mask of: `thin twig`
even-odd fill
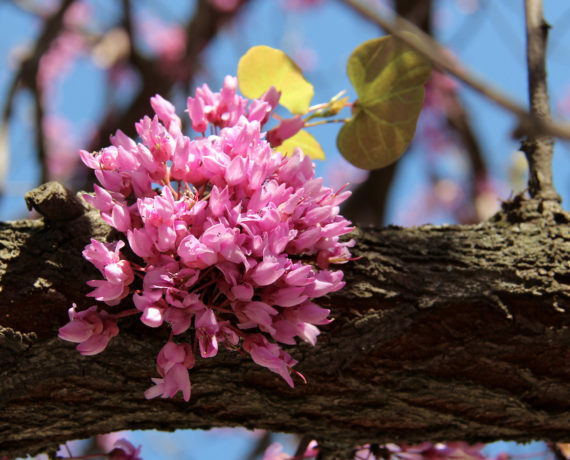
[[[37,157],[40,168],[40,184],[46,183],[49,179],[49,169],[47,163],[47,141],[44,128],[44,116],[45,116],[43,104],[42,90],[37,82],[34,83],[31,89],[34,101],[34,118],[36,126],[35,135],[35,140],[37,151]]]
[[[312,440],[312,438],[308,436],[303,436],[300,440],[299,444],[294,455],[295,460],[296,459],[302,459],[304,458],[304,454]]]
[[[307,123],[305,123],[304,127],[312,127],[326,124],[341,123],[345,123],[349,121],[351,119],[345,118],[341,119],[324,119]]]
[[[484,96],[516,115],[519,120],[519,125],[514,131],[517,136],[540,133],[544,135],[549,135],[564,139],[570,139],[570,125],[558,123],[548,120],[539,119],[528,112],[525,108],[496,89],[450,58],[442,47],[435,40],[408,21],[392,13],[393,19],[388,21],[378,10],[364,4],[362,0],[343,0],[345,4],[353,8],[362,15],[402,41],[428,59],[440,69],[454,76]]]
[[[47,170],[45,148],[45,138],[42,125],[43,115],[43,109],[39,86],[38,87],[37,77],[40,59],[49,48],[54,40],[58,37],[62,27],[64,15],[75,0],[64,0],[57,11],[45,21],[43,29],[35,43],[31,55],[21,63],[18,70],[15,74],[10,86],[7,97],[1,111],[2,118],[0,123],[3,127],[7,125],[12,114],[14,100],[17,93],[21,88],[29,88],[33,93],[35,108],[35,120],[37,125],[36,138],[38,150],[38,159],[41,169],[41,179],[44,183],[47,179]],[[8,156],[8,150],[4,153]],[[7,163],[8,159],[3,160]]]
[[[550,122],[550,109],[546,77],[546,68],[545,61],[548,32],[550,27],[543,18],[543,11],[542,0],[525,0],[526,33],[527,37],[527,63],[528,71],[530,112],[534,118],[546,122]],[[529,179],[528,186],[531,197],[543,200],[562,201],[554,188],[552,173],[552,163],[554,139],[548,135],[529,135],[522,145],[522,149],[526,156],[529,164]]]
[[[272,433],[269,431],[265,431],[261,437],[256,441],[251,450],[244,458],[244,460],[254,460],[264,453],[271,443],[272,439]]]
[[[547,443],[548,448],[550,449],[554,456],[554,460],[567,460],[566,456],[562,451],[558,443],[549,442],[551,443]]]

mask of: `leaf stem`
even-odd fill
[[[305,127],[311,127],[325,124],[336,123],[345,123],[349,121],[351,119],[346,118],[344,119],[325,119],[304,124]]]

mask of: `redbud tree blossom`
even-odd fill
[[[339,239],[354,228],[339,213],[339,205],[350,195],[322,186],[322,179],[314,177],[314,164],[299,148],[288,158],[273,150],[262,129],[278,102],[279,94],[272,88],[258,100],[250,101],[236,94],[237,78],[226,77],[222,91],[214,93],[205,85],[197,89],[195,97],[188,97],[188,110],[194,130],[203,134],[191,139],[180,131],[182,124],[171,103],[157,95],[150,101],[156,116],[146,116],[135,125],[140,143],[118,131],[111,139],[111,145],[95,153],[81,152],[81,160],[94,171],[100,185],[84,199],[101,212],[101,217],[122,235],[122,239],[108,243],[92,240],[82,255],[100,271],[103,278],[87,282],[94,290],[87,295],[107,305],[77,312],[75,306],[69,310],[70,322],[59,330],[60,338],[78,343],[78,351],[85,355],[100,353],[118,332],[117,319],[136,313],[148,328],[170,327],[170,337],[157,356],[157,377],[145,394],[146,398],[173,397],[179,390],[188,402],[192,389],[188,372],[194,365],[196,353],[203,358],[215,357],[221,347],[249,354],[254,362],[280,375],[290,386],[294,386],[292,368],[297,362],[280,344],[294,345],[299,339],[315,346],[320,325],[329,324],[329,310],[320,307],[312,300],[343,288],[343,272],[333,267],[350,259],[349,247],[353,242]],[[129,296],[137,308],[130,310],[112,309]],[[279,135],[287,139],[299,129],[282,129]]]

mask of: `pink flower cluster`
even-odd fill
[[[124,235],[124,240],[108,244],[92,240],[82,255],[96,266],[104,278],[87,283],[95,289],[88,295],[113,307],[131,294],[136,308],[112,314],[94,307],[84,312],[70,311],[70,323],[60,329],[60,338],[80,343],[78,350],[84,354],[99,353],[117,332],[116,319],[134,312],[145,325],[154,328],[169,324],[171,337],[158,355],[157,368],[159,375],[145,397],[171,397],[181,390],[185,401],[190,399],[189,369],[193,368],[197,351],[203,359],[215,356],[220,346],[249,353],[254,362],[280,375],[293,387],[291,368],[297,363],[279,344],[295,345],[297,338],[314,345],[321,325],[329,323],[329,310],[317,306],[312,300],[343,288],[343,272],[330,266],[349,261],[351,241],[341,241],[339,237],[352,231],[351,223],[339,215],[339,204],[347,198],[350,192],[335,193],[314,176],[314,164],[299,149],[289,158],[273,150],[261,130],[280,98],[273,88],[258,100],[249,101],[236,94],[237,80],[227,76],[219,94],[204,86],[196,91],[195,98],[188,98],[188,109],[194,129],[203,134],[208,127],[213,134],[193,139],[181,134],[181,123],[172,104],[157,95],[150,100],[156,116],[144,118],[135,126],[142,142],[137,142],[120,131],[110,138],[112,145],[92,154],[82,150],[80,159],[93,170],[101,185],[86,200],[101,211],[102,219]],[[121,253],[127,243],[135,257]],[[182,343],[175,343],[173,338],[184,334]]]
[[[64,15],[63,22],[64,26],[59,34],[51,44],[49,48],[42,56],[39,62],[37,77],[37,83],[43,91],[53,97],[53,92],[55,91],[57,80],[69,72],[73,65],[75,60],[86,50],[87,45],[87,41],[80,30],[87,23],[91,13],[88,3],[81,1],[75,1],[69,8]]]

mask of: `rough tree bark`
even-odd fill
[[[94,211],[84,211],[61,187],[51,184],[28,194],[28,203],[44,215],[44,219],[0,224],[0,453],[12,456],[49,450],[62,441],[115,430],[154,428],[164,430],[234,426],[304,433],[329,444],[355,445],[370,442],[415,442],[425,440],[493,441],[498,439],[570,441],[570,216],[562,211],[543,210],[539,202],[520,199],[508,205],[493,221],[473,226],[434,226],[356,230],[354,253],[362,258],[345,266],[347,286],[319,303],[331,308],[336,320],[324,329],[315,348],[301,346],[292,351],[309,383],[290,389],[280,378],[238,354],[224,350],[215,359],[201,360],[191,372],[193,394],[189,403],[180,400],[145,400],[143,394],[155,374],[154,359],[168,331],[141,329],[136,320],[124,327],[105,352],[93,357],[81,357],[70,344],[56,338],[57,328],[65,323],[71,302],[87,307],[85,281],[97,275],[80,254],[89,237],[106,238],[111,232]]]

